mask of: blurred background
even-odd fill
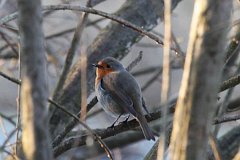
[[[67,11],[55,11],[44,14],[43,25],[45,37],[46,55],[48,63],[48,74],[49,90],[52,94],[55,87],[63,66],[66,54],[70,46],[74,31],[79,19],[79,12]],[[143,57],[139,64],[131,71],[135,76],[140,85],[144,87],[143,94],[147,105],[150,111],[156,110],[160,103],[161,81],[161,75],[159,71],[162,61],[162,56],[163,48],[156,44],[146,36],[131,48],[129,54],[121,62],[127,67],[138,55],[141,50],[143,53]],[[14,52],[18,52],[18,42],[19,38],[17,32],[18,28],[16,19],[8,23],[9,27],[0,27],[0,70],[10,76],[17,78],[19,77],[19,67],[18,58]],[[187,47],[194,1],[190,0],[182,0],[172,12],[172,31],[182,51],[186,53]],[[0,114],[9,117],[16,121],[17,110],[18,86],[0,76]],[[143,140],[123,147],[115,149],[114,153],[119,155],[119,159],[127,159],[131,160],[142,159],[150,149],[154,142]],[[81,42],[83,49],[90,45],[98,34],[100,30],[104,28],[110,21],[110,20],[94,15],[89,15],[89,20],[94,24],[85,27],[82,37]],[[175,66],[171,72],[171,83],[170,98],[177,97],[182,75],[182,67],[183,61],[173,53],[171,57],[176,59]],[[105,128],[111,125],[114,119],[103,112],[100,113],[88,119],[87,122],[92,128]],[[124,0],[106,0],[93,8],[99,10],[109,13],[113,13],[119,9],[125,2]],[[0,18],[16,11],[17,5],[16,0],[0,0]],[[5,140],[6,136],[16,127],[0,117],[0,147]],[[43,0],[42,5],[52,5],[66,3],[85,6],[86,1],[78,0],[50,0],[52,1]],[[240,17],[240,6],[239,2],[235,1],[233,13],[233,21],[239,21]],[[220,136],[235,125],[239,125],[239,121],[228,123],[221,128]],[[159,25],[153,29],[154,33],[163,34],[163,23],[159,23]],[[239,97],[239,87],[234,90],[233,98]],[[233,25],[228,36],[230,40],[235,32]],[[150,72],[142,74],[138,72],[149,68]],[[75,62],[80,54],[80,48],[75,57]],[[15,137],[13,136],[9,144],[14,143]],[[108,159],[104,155],[96,159]],[[93,110],[100,108],[98,103]],[[157,77],[153,81],[149,82],[153,77]],[[221,92],[220,97],[225,95]],[[4,159],[4,154],[0,158]],[[92,93],[91,97],[96,93]]]

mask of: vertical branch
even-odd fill
[[[20,126],[19,128],[21,114],[21,110],[20,106],[21,100],[20,96],[21,94],[21,85],[18,86],[18,90],[17,105],[17,114],[16,129],[17,129],[16,134],[16,140],[15,140],[16,142],[14,143],[18,144],[19,136],[19,130]],[[20,53],[21,55],[20,48],[20,43],[18,43],[18,49],[19,61],[18,59],[19,65],[18,64],[19,68],[19,73],[18,78],[21,79],[21,62]],[[18,149],[18,145],[16,145],[15,149],[15,153],[17,156]]]
[[[221,74],[221,68],[223,64],[224,55],[224,51],[226,43],[226,28],[216,29],[223,24],[228,24],[231,10],[232,2],[227,0],[222,1],[208,0],[196,0],[195,3],[191,27],[189,44],[186,57],[182,82],[179,94],[179,98],[177,103],[173,125],[173,129],[170,146],[170,155],[172,160],[199,160],[206,159],[208,139],[212,119],[217,99],[217,94],[220,86]]]
[[[87,112],[87,71],[86,73],[87,69],[87,56],[85,51],[82,51],[81,56],[81,76],[82,74],[81,79],[81,108],[80,117],[81,121],[85,121],[86,116]]]
[[[63,69],[63,70],[59,79],[58,83],[54,92],[53,99],[54,101],[58,97],[62,89],[66,79],[68,73],[72,65],[72,63],[75,53],[77,50],[79,46],[81,38],[82,33],[86,24],[88,18],[88,14],[84,12],[82,13],[81,14],[80,19],[75,30],[75,32],[72,40],[71,45],[68,51],[67,55]],[[87,5],[88,8],[90,5],[91,0],[88,0]]]
[[[171,38],[171,0],[164,0],[164,42],[163,51],[164,49],[163,58],[163,67],[162,84],[161,99],[161,103],[163,107],[162,109],[163,117],[163,128],[162,135],[160,138],[159,142],[158,155],[158,159],[163,159],[164,157],[164,153],[166,150],[166,131],[167,123],[166,125],[167,113],[167,104],[169,95],[170,81],[170,58]]]
[[[41,7],[41,0],[18,0],[19,14],[19,26],[21,53],[22,66],[21,67],[22,85],[21,90],[21,110],[22,120],[21,118],[22,126],[22,137],[23,151],[26,159],[31,160],[52,160],[52,154],[50,148],[50,144],[47,124],[47,103],[48,93],[46,69],[46,61],[44,47],[44,38],[41,24],[42,20]]]

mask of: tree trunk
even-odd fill
[[[224,52],[226,41],[226,24],[230,23],[230,13],[232,4],[231,0],[218,1],[212,0],[196,0],[194,8],[194,12],[192,20],[191,30],[189,44],[185,62],[183,77],[176,109],[173,125],[173,129],[170,147],[170,156],[172,160],[199,160],[206,159],[208,137],[212,120],[213,113],[216,105],[217,95],[220,85],[221,76],[224,56]]]
[[[41,24],[42,20],[41,7],[41,0],[18,0],[19,14],[19,27],[21,50],[21,58],[22,62],[21,71],[22,78],[21,98],[22,132],[22,138],[23,150],[25,158],[29,160],[52,160],[52,154],[50,148],[50,144],[47,124],[47,104],[48,92],[46,72],[46,61],[44,47],[44,38]]]

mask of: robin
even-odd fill
[[[146,120],[142,108],[148,113],[145,105],[143,100],[141,90],[137,82],[133,76],[128,72],[120,62],[115,59],[111,57],[108,57],[103,59],[96,64],[92,64],[96,69],[95,89],[97,96],[98,100],[101,104],[106,113],[114,117],[117,117],[116,121],[113,123],[112,128],[114,125],[121,116],[129,114],[133,115],[139,123],[144,135],[147,140],[156,140],[152,131],[149,127]],[[128,120],[129,116],[126,120]]]

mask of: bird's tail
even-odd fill
[[[143,115],[139,115],[136,117],[139,123],[144,135],[147,140],[154,140],[155,142],[155,138],[153,133],[150,127],[148,126],[147,121]]]

